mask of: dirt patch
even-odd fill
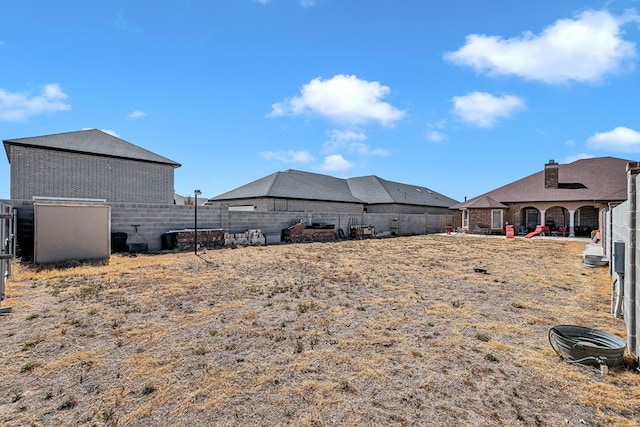
[[[616,367],[604,378],[596,368],[564,364],[547,343],[547,328],[564,323],[598,328],[625,338],[624,323],[609,314],[611,281],[606,268],[585,268],[580,255],[586,244],[574,241],[514,240],[464,236],[419,236],[393,239],[226,249],[208,252],[199,257],[189,253],[131,257],[114,255],[108,264],[36,271],[19,264],[7,287],[8,299],[2,306],[13,306],[13,313],[0,318],[0,424],[7,426],[110,425],[311,425],[552,425],[636,425],[640,416],[640,378],[636,372]]]

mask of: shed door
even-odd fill
[[[68,260],[103,259],[109,258],[110,252],[110,207],[101,205],[50,205],[36,203],[34,211],[34,263],[46,263],[59,262]]]

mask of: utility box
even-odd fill
[[[625,241],[616,241],[613,245],[613,271],[619,274],[624,274],[625,270]]]

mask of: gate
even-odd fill
[[[17,210],[11,206],[0,202],[0,304],[5,298],[5,290],[7,278],[11,276],[12,264],[12,260],[15,256],[17,247],[17,241],[16,237],[17,227]],[[0,314],[11,313],[11,307],[4,308],[0,307]]]

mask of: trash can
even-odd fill
[[[115,253],[123,252],[127,252],[128,248],[127,247],[127,237],[128,237],[127,233],[121,232],[115,232],[111,234],[111,251]]]
[[[162,249],[165,250],[171,250],[175,248],[176,246],[176,233],[165,233],[161,235],[161,241]]]
[[[128,252],[133,254],[142,253],[146,253],[148,250],[148,244],[146,243],[130,243],[126,246],[128,246]]]
[[[514,238],[514,234],[515,234],[513,225],[506,225],[506,238]]]

